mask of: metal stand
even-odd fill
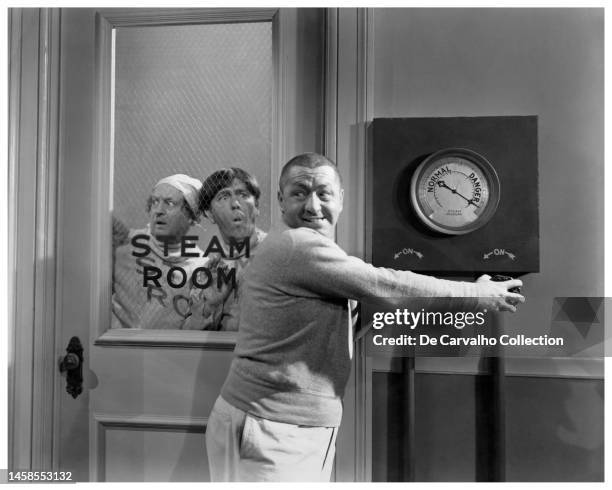
[[[506,475],[506,433],[505,410],[505,360],[503,356],[503,349],[496,347],[489,352],[489,357],[483,357],[480,362],[481,369],[485,374],[477,376],[476,387],[476,481],[501,482],[505,481]],[[493,326],[493,330],[498,338],[503,331],[503,325],[501,317],[497,314]]]
[[[415,415],[415,357],[403,357],[401,362],[403,375],[402,398],[402,413],[405,414],[404,439],[402,458],[402,481],[409,482],[415,481]]]
[[[475,394],[476,398],[475,416],[476,438],[476,481],[503,482],[506,478],[506,433],[505,400],[505,362],[503,349],[497,346],[489,351],[480,359],[479,370],[485,374],[476,376]],[[402,412],[404,416],[403,439],[401,460],[402,468],[402,481],[409,482],[415,481],[416,465],[415,434],[415,357],[403,357],[401,360],[403,385],[402,390]],[[503,332],[503,323],[501,315],[496,315],[492,323],[492,329],[498,339]]]

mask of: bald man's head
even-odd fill
[[[279,187],[281,191],[283,190],[289,170],[294,167],[303,167],[313,169],[318,167],[327,166],[332,168],[338,180],[338,184],[342,187],[342,180],[335,163],[323,155],[315,153],[304,153],[294,157],[286,163],[282,169],[279,181]]]

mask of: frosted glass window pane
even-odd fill
[[[233,166],[241,167],[255,175],[262,189],[261,214],[258,221],[262,228],[269,229],[271,135],[273,75],[272,54],[272,26],[270,22],[248,23],[116,28],[115,48],[114,211],[129,227],[141,227],[146,224],[145,201],[152,185],[161,178],[173,173],[185,173],[202,180],[216,169]],[[202,221],[205,228],[212,228],[208,222]]]

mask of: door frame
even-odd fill
[[[59,147],[60,91],[60,30],[61,8],[15,9],[9,9],[9,345],[8,468],[58,470],[59,400],[54,394],[63,388],[63,379],[57,375],[58,358],[65,349],[61,335],[61,306],[58,276],[62,266],[57,230],[60,220],[58,202],[61,192]],[[350,253],[366,258],[365,201],[365,164],[368,153],[366,125],[372,113],[371,9],[346,9],[327,9],[325,89],[325,153],[338,162],[352,192],[347,197],[343,222],[338,227],[337,242]],[[353,371],[345,398],[345,438],[340,438],[339,445],[347,448],[337,452],[336,478],[345,481],[369,481],[371,473],[371,382],[363,345],[356,348]],[[277,79],[279,99],[275,107],[272,156],[272,190],[276,186],[281,166],[293,152],[291,137],[285,130],[288,121],[294,120],[296,115],[291,105],[284,102],[290,98],[292,88],[285,77],[295,60],[281,49],[284,43],[279,42]],[[231,19],[238,9],[107,9],[100,11],[96,35],[96,43],[108,43],[108,25],[147,23],[163,14],[164,23],[201,22],[201,14],[218,14]],[[108,113],[101,112],[96,127],[95,146],[98,157],[96,199],[109,193],[102,185],[108,165],[100,165],[101,159],[109,159],[109,148],[102,143],[109,140]],[[92,288],[92,338],[100,337],[102,306],[110,303],[110,297],[100,299],[98,285]],[[286,15],[287,9],[240,9],[244,13],[254,16]],[[108,79],[98,76],[98,105],[108,89]],[[93,225],[96,236],[111,222],[98,215]],[[166,342],[166,338],[145,333],[145,337],[127,342]],[[92,264],[92,274],[109,274],[108,264]],[[295,35],[280,24],[274,35],[281,37]],[[272,205],[272,223],[280,219],[279,211]],[[112,343],[123,341],[112,336],[102,337]],[[102,246],[103,241],[93,239],[94,246]],[[97,256],[103,256],[107,250],[95,250]]]
[[[367,201],[367,182],[371,182],[372,176],[365,175],[371,152],[368,143],[369,125],[373,117],[373,8],[329,8],[327,22],[326,131],[325,154],[337,162],[343,177],[344,186],[351,191],[344,194],[343,213],[336,230],[336,241],[349,254],[370,262],[370,238],[366,225],[366,212],[370,207]],[[345,450],[336,452],[336,481],[371,482],[372,386],[372,370],[371,361],[366,355],[365,336],[355,346],[351,375],[345,392],[343,421],[338,436],[338,447]]]
[[[58,402],[53,396],[61,381],[57,375],[56,353],[61,351],[56,336],[56,323],[58,316],[56,296],[58,261],[56,241],[58,189],[59,83],[59,39],[60,9],[9,9],[9,128],[8,151],[9,223],[8,236],[9,306],[8,467],[17,469],[52,468],[56,465],[55,455],[57,410]]]

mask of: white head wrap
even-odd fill
[[[162,184],[168,184],[179,190],[183,195],[185,200],[197,218],[200,214],[199,205],[199,193],[202,186],[201,181],[183,174],[175,174],[162,179],[155,184],[154,188]]]

